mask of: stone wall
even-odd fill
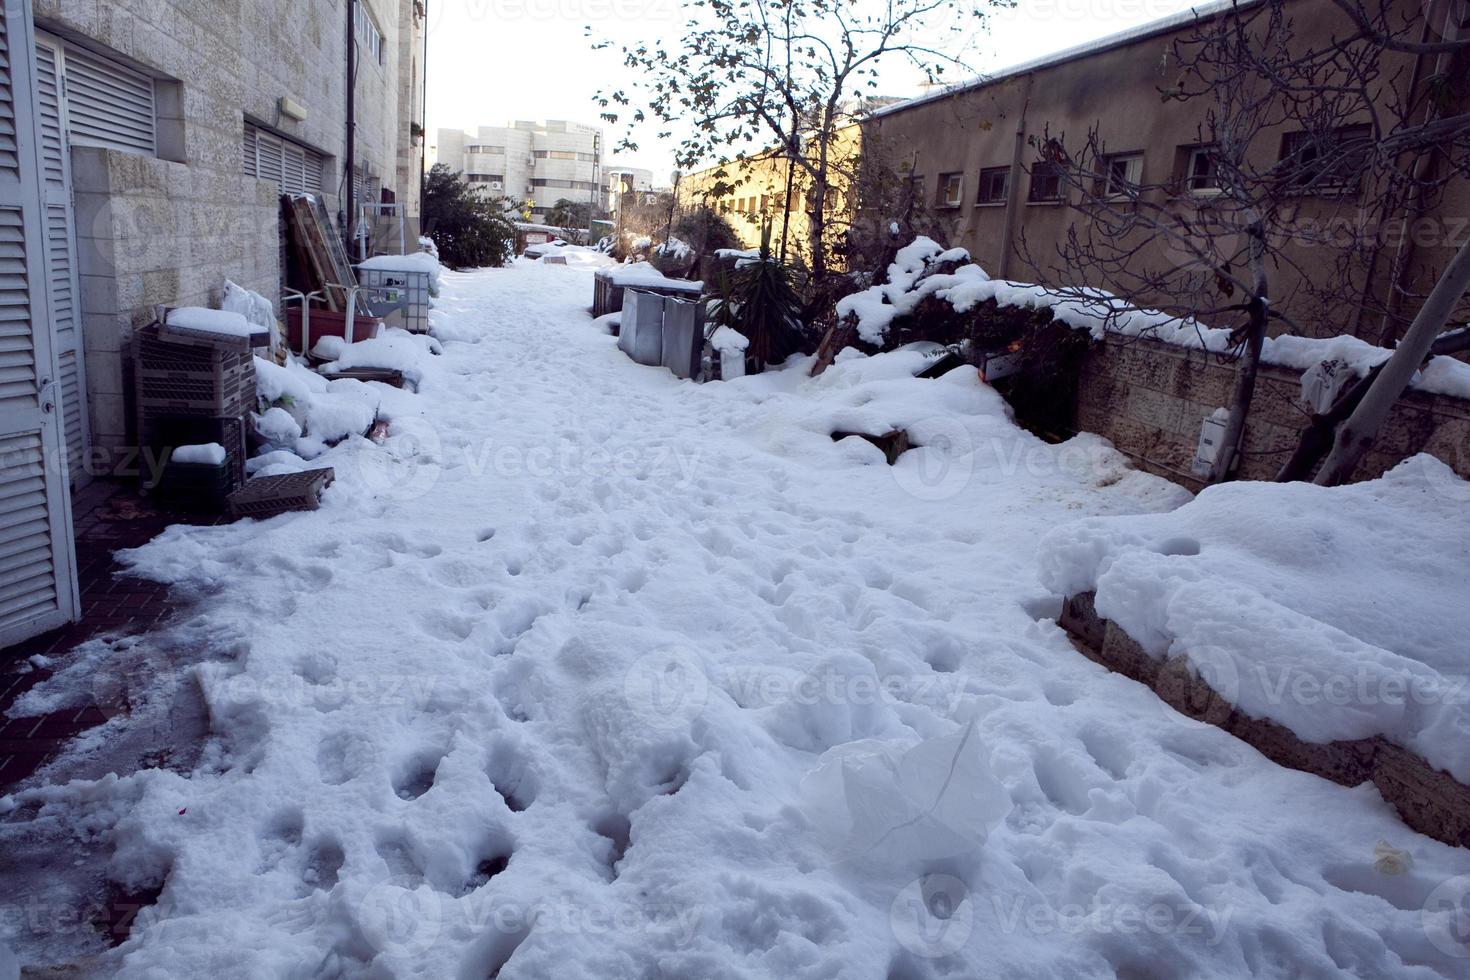
[[[1111,337],[1084,356],[1078,389],[1075,428],[1103,435],[1144,469],[1198,490],[1202,484],[1189,470],[1199,441],[1202,420],[1219,407],[1227,406],[1234,386],[1235,364],[1210,353],[1140,338]],[[1400,401],[1355,477],[1373,479],[1414,453],[1430,452],[1470,479],[1470,401],[1409,390]],[[1291,455],[1308,418],[1300,403],[1300,371],[1263,364],[1244,438],[1238,478],[1270,481]]]
[[[149,321],[156,306],[216,303],[226,277],[273,298],[280,294],[280,222],[275,186],[242,176],[242,138],[246,118],[313,148],[328,158],[323,177],[329,210],[336,211],[344,161],[346,100],[346,15],[343,0],[34,0],[38,27],[159,79],[160,157],[76,147],[72,153],[90,421],[94,445],[105,451],[124,450],[131,421],[126,401],[126,353],[133,329]],[[416,201],[418,189],[397,187],[411,120],[401,120],[400,58],[416,49],[400,41],[399,31],[423,29],[412,0],[363,0],[384,35],[383,59],[361,64],[357,90],[357,161],[385,187]],[[306,108],[306,119],[294,120],[278,111],[282,96]]]

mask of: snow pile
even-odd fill
[[[912,313],[923,299],[930,297],[949,302],[957,313],[966,313],[985,302],[994,301],[998,306],[1050,311],[1057,322],[1088,332],[1098,341],[1109,335],[1149,338],[1173,345],[1221,353],[1232,350],[1231,331],[1155,310],[1134,307],[1105,290],[1083,286],[1060,290],[1034,284],[992,278],[960,248],[945,250],[931,239],[921,236],[900,251],[888,270],[888,281],[842,298],[836,306],[839,316],[852,318],[862,341],[881,347],[894,320]],[[1355,337],[1309,338],[1287,335],[1264,340],[1262,362],[1303,371],[1325,361],[1338,361],[1356,377],[1363,377],[1392,353]],[[1446,356],[1434,357],[1410,384],[1423,391],[1470,399],[1470,364]],[[962,263],[951,273],[932,272],[941,263]]]
[[[750,342],[746,336],[730,327],[722,325],[715,329],[710,336],[709,341],[714,350],[720,353],[739,354],[747,350]]]
[[[1211,487],[1171,514],[1089,520],[1060,528],[1042,540],[1042,582],[1065,595],[1095,590],[1098,614],[1115,622],[1155,658],[1188,657],[1218,692],[1251,716],[1279,722],[1310,743],[1383,735],[1470,783],[1470,658],[1463,641],[1470,632],[1470,604],[1465,603],[1470,530],[1463,513],[1470,486],[1435,458],[1420,454],[1377,480],[1343,487],[1242,482]]]
[[[603,273],[618,287],[659,287],[694,292],[702,290],[703,282],[671,278],[666,276],[646,260],[617,266]]]
[[[172,462],[189,465],[221,465],[225,462],[226,454],[224,447],[217,443],[178,446],[170,456]]]
[[[430,336],[412,333],[394,328],[378,337],[350,344],[342,344],[332,352],[332,360],[320,366],[319,370],[322,374],[329,375],[353,368],[374,368],[400,371],[407,382],[417,387],[422,383],[428,359],[443,352],[437,340]]]
[[[1052,446],[1013,425],[1003,401],[968,372],[917,380],[923,353],[844,354],[819,379],[806,376],[807,359],[725,384],[695,386],[630,363],[587,317],[588,273],[528,263],[445,277],[445,309],[473,343],[448,343],[418,396],[377,388],[394,427],[382,445],[351,437],[321,455],[338,473],[319,510],[217,527],[178,526],[124,558],[133,572],[188,591],[188,616],[133,643],[82,650],[74,697],[160,658],[174,682],[127,688],[126,710],[0,805],[0,892],[13,909],[89,908],[112,878],[163,891],[115,950],[91,929],[54,930],[50,915],[0,915],[0,937],[41,973],[64,963],[107,977],[535,977],[886,978],[1191,976],[1212,980],[1257,975],[1459,976],[1464,960],[1425,933],[1435,887],[1470,871],[1470,853],[1405,832],[1370,786],[1352,790],[1271,764],[1221,731],[1179,721],[1148,691],[1085,660],[1050,620],[1057,598],[1037,580],[1037,541],[1065,521],[1163,510],[1189,497],[1088,436]],[[903,425],[915,446],[892,466],[864,439],[831,439],[836,427],[872,433]],[[112,748],[130,733],[151,753],[164,743],[194,751],[142,772]],[[1379,839],[1408,854],[1393,877],[1375,871]],[[60,703],[58,674],[33,690],[35,705]],[[257,471],[303,465],[286,454],[250,461]]]
[[[536,247],[535,254],[529,247],[525,253],[526,257],[533,258],[544,264],[558,264],[581,268],[600,268],[616,265],[616,261],[600,249],[560,242]]]
[[[420,251],[424,252],[433,256],[437,261],[439,258],[439,251],[437,245],[432,238],[421,236],[417,241]]]
[[[435,297],[440,296],[442,268],[437,255],[426,250],[402,255],[383,255],[371,257],[360,264],[359,268],[365,269],[428,274],[430,295]]]
[[[167,315],[167,324],[178,328],[235,337],[249,337],[253,331],[250,322],[243,314],[226,310],[217,310],[199,307],[181,307],[169,311]]]

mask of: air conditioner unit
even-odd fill
[[[503,182],[499,181],[490,181],[490,188],[493,190],[503,190]]]

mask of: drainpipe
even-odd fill
[[[355,222],[355,99],[356,57],[355,29],[357,0],[346,0],[346,113],[344,171],[344,212],[343,229],[346,236],[344,246],[350,256]]]
[[[1416,252],[1412,228],[1425,213],[1422,185],[1429,178],[1435,157],[1434,152],[1421,149],[1413,163],[1412,180],[1403,209],[1403,225],[1390,268],[1385,310],[1380,322],[1377,345],[1390,346],[1396,342],[1398,335],[1398,323],[1411,266]],[[1408,93],[1410,100],[1417,96],[1427,52],[1416,56]],[[1439,52],[1432,73],[1442,77],[1448,60],[1448,52]],[[1424,124],[1432,122],[1438,114],[1438,108],[1432,99],[1427,101],[1423,117]],[[1445,36],[1453,36],[1455,28],[1448,9],[1445,18]],[[1431,27],[1427,19],[1421,31],[1421,44],[1429,39]],[[1375,248],[1369,272],[1376,267],[1378,252]],[[1366,287],[1371,289],[1371,273]]]
[[[423,216],[425,208],[425,191],[428,168],[427,161],[427,69],[428,37],[428,4],[434,0],[422,0],[423,8],[423,47],[420,76],[421,80],[421,126],[423,130],[421,148],[421,171],[418,191],[419,203],[419,236],[425,235]]]
[[[1034,75],[1029,73],[1024,77],[1021,95],[1021,108],[1016,127],[1013,154],[1010,171],[999,265],[999,277],[1005,279],[1011,278],[1012,256],[1017,227],[1020,221],[1022,171],[1026,131],[1026,121]]]

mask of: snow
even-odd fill
[[[442,349],[438,341],[430,336],[394,329],[382,336],[350,344],[341,344],[331,352],[332,360],[320,366],[319,371],[326,376],[353,368],[375,368],[401,371],[406,380],[416,386],[423,381],[428,358],[438,355]]]
[[[194,330],[228,336],[249,337],[252,331],[251,325],[244,315],[235,312],[197,307],[182,307],[168,311],[167,324],[181,329]]]
[[[1348,789],[1273,764],[1221,731],[1181,718],[1145,689],[1083,659],[1053,622],[1058,598],[1039,578],[1038,542],[1068,521],[1165,513],[1189,499],[1089,435],[1050,445],[1014,426],[1004,402],[970,371],[916,380],[923,352],[844,353],[815,380],[808,359],[718,385],[690,385],[630,362],[588,319],[589,273],[520,261],[504,269],[445,274],[443,307],[454,330],[416,395],[313,375],[300,366],[261,368],[262,390],[314,406],[327,395],[377,400],[392,419],[386,440],[303,445],[338,476],[317,511],[220,526],[176,526],[124,558],[131,573],[171,584],[191,605],[175,622],[131,642],[86,645],[26,697],[30,710],[87,696],[99,680],[127,676],[130,705],[0,805],[0,890],[14,906],[80,907],[108,893],[103,878],[164,891],[115,950],[91,930],[37,931],[31,918],[0,916],[0,939],[37,964],[86,963],[92,975],[123,977],[662,977],[898,980],[979,977],[1459,976],[1453,904],[1425,905],[1470,868],[1470,854],[1406,831],[1371,787]],[[115,753],[128,732],[198,750],[142,771]],[[873,445],[832,431],[882,432],[905,426],[918,446],[889,467]],[[1379,840],[1410,855],[1404,874],[1380,873]],[[251,464],[299,468],[303,456],[278,451]]]
[[[714,350],[723,353],[737,354],[748,350],[750,340],[739,332],[727,326],[721,325],[715,329],[710,336],[709,341]]]
[[[171,462],[189,465],[222,465],[226,459],[226,452],[223,446],[217,443],[186,445],[175,448],[170,456]]]
[[[656,253],[680,259],[686,258],[693,253],[692,247],[687,243],[676,237],[671,237],[665,241],[658,244],[654,249]]]
[[[1470,486],[1435,458],[1420,454],[1377,480],[1343,487],[1243,482],[1210,487],[1192,502],[1168,514],[1090,520],[1053,531],[1041,543],[1042,582],[1061,595],[1095,590],[1098,614],[1116,623],[1156,658],[1185,656],[1202,669],[1220,694],[1253,717],[1274,720],[1310,743],[1385,736],[1470,784],[1470,658],[1462,639],[1470,633],[1470,607],[1464,602],[1470,533],[1463,516]]]
[[[615,286],[622,287],[658,287],[683,290],[689,292],[697,292],[703,289],[703,282],[669,278],[647,261],[640,261],[617,266],[605,272]]]
[[[868,344],[881,347],[895,318],[911,313],[923,299],[932,296],[950,303],[957,313],[968,312],[983,302],[994,301],[998,306],[1050,310],[1057,322],[1089,332],[1098,341],[1107,336],[1146,337],[1169,344],[1220,353],[1233,349],[1229,329],[1205,325],[1192,318],[1181,318],[1158,311],[1133,307],[1104,290],[1083,285],[1059,290],[1035,284],[990,278],[983,268],[970,262],[969,252],[959,248],[945,250],[931,239],[921,236],[899,251],[885,282],[844,297],[837,305],[838,316],[853,317],[859,337]],[[1351,336],[1316,338],[1285,335],[1265,339],[1261,356],[1263,362],[1304,372],[1325,361],[1337,361],[1358,378],[1389,358],[1392,352]],[[1449,356],[1434,357],[1411,381],[1412,388],[1470,400],[1470,365]],[[940,262],[964,263],[951,274],[934,274],[929,271]]]

